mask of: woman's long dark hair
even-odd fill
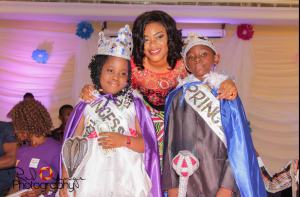
[[[182,35],[181,30],[177,30],[175,20],[171,16],[166,13],[162,11],[154,10],[155,11],[146,12],[142,14],[135,20],[132,31],[133,35],[133,58],[136,65],[139,69],[144,69],[143,62],[143,58],[145,57],[144,50],[144,33],[146,25],[152,23],[159,23],[163,25],[166,29],[168,37],[168,51],[167,60],[172,71],[175,67],[178,60],[182,58],[181,53],[183,45],[182,39]]]

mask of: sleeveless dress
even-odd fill
[[[79,156],[74,153],[74,159],[75,173],[71,175],[68,172],[68,177],[72,177],[77,180],[72,182],[76,191],[76,196],[103,197],[147,197],[151,196],[150,191],[152,187],[151,181],[145,169],[143,154],[138,153],[127,148],[123,147],[112,149],[103,149],[99,146],[97,141],[99,132],[107,132],[107,129],[101,130],[101,128],[108,128],[112,132],[116,132],[130,136],[137,136],[136,132],[135,123],[136,113],[134,103],[128,95],[118,97],[116,102],[103,97],[99,102],[88,104],[84,110],[84,132],[82,137],[76,137],[67,139],[63,148],[63,155],[65,166],[68,166],[68,159],[64,156],[70,153],[77,142]],[[83,158],[81,164],[76,167],[77,158]],[[69,197],[73,196],[73,193],[68,191]],[[69,167],[73,159],[70,159]]]
[[[157,137],[161,168],[162,166],[163,143],[164,133],[164,106],[167,95],[177,87],[178,83],[177,79],[178,77],[182,79],[188,74],[183,61],[181,60],[178,61],[174,69],[166,73],[155,73],[146,68],[142,70],[135,66],[134,62],[135,61],[131,60],[132,70],[132,87],[140,92],[143,96],[143,100],[147,108],[151,115],[151,117],[155,126]]]

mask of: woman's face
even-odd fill
[[[24,141],[28,139],[27,134],[25,133],[20,132],[15,130],[14,133],[16,137],[19,141]]]
[[[144,53],[145,55],[149,60],[150,61],[155,63],[163,60],[167,61],[168,49],[168,36],[166,30],[166,29],[162,24],[158,23],[149,23],[151,24],[146,25],[144,33],[144,41],[145,39],[144,46]]]

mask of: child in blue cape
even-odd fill
[[[173,197],[178,196],[179,177],[172,168],[172,161],[179,151],[186,150],[190,151],[200,162],[200,167],[189,179],[187,189],[187,197],[193,197],[197,196],[206,197],[230,197],[234,196],[251,197],[265,197],[267,196],[264,186],[247,123],[242,104],[238,96],[234,101],[222,100],[216,100],[219,85],[228,77],[212,72],[213,68],[219,61],[220,57],[217,53],[213,43],[208,39],[199,34],[192,32],[185,41],[186,46],[183,50],[183,57],[187,68],[192,74],[183,80],[173,92],[171,92],[167,98],[165,106],[165,131],[162,184],[163,190],[168,192],[168,197]]]

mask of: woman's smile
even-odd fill
[[[153,56],[158,55],[160,53],[161,49],[159,49],[155,50],[149,51],[149,54]]]

